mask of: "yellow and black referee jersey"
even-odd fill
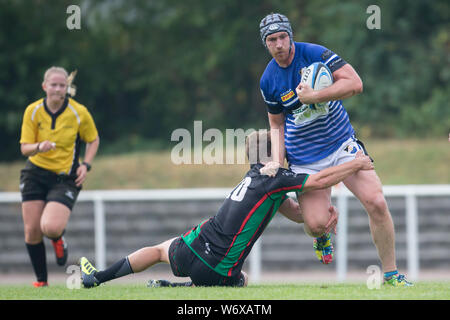
[[[56,143],[56,149],[34,155],[29,157],[30,161],[37,166],[59,174],[63,173],[73,175],[79,164],[79,158],[81,142],[89,143],[95,140],[98,135],[94,120],[86,107],[70,98],[66,98],[61,108],[56,113],[52,113],[48,108],[46,102],[46,98],[42,98],[26,107],[22,124],[20,143],[35,143],[47,140]]]

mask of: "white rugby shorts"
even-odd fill
[[[358,141],[353,135],[339,147],[336,151],[325,158],[310,164],[298,165],[293,164],[289,166],[290,170],[296,173],[314,174],[324,169],[344,163],[350,161],[354,159],[356,154],[360,149],[363,153],[367,154],[362,144],[358,143]]]

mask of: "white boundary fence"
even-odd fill
[[[94,202],[95,232],[95,260],[99,269],[104,269],[106,265],[106,243],[104,202],[127,201],[171,201],[194,200],[223,200],[232,189],[228,188],[199,188],[195,189],[164,189],[142,190],[114,190],[110,191],[98,190],[80,192],[78,202]],[[418,280],[419,270],[418,219],[417,196],[450,196],[450,185],[401,185],[399,186],[383,186],[384,196],[400,196],[405,198],[407,239],[407,261],[408,277],[412,280]],[[339,216],[336,250],[336,280],[341,282],[346,280],[347,272],[347,255],[348,199],[355,196],[341,184],[332,189],[332,196],[336,197]],[[253,282],[259,282],[261,278],[261,238],[255,244],[249,257],[250,261],[250,274]],[[21,201],[19,192],[0,192],[0,203],[17,203]]]

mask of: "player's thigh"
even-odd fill
[[[44,233],[45,234],[50,237],[56,237],[61,235],[67,224],[71,213],[71,209],[64,204],[55,201],[51,201],[46,204],[43,212],[41,220],[41,228]]]
[[[157,246],[157,247],[160,251],[161,262],[170,263],[169,256],[169,250],[170,246],[175,239],[178,239],[175,237],[173,238],[168,240],[158,245]]]
[[[378,176],[374,170],[361,170],[344,180],[344,183],[349,190],[357,197],[368,212],[370,214],[375,211],[385,211],[387,207],[386,201],[384,195],[383,195],[382,184]]]
[[[43,211],[45,206],[45,202],[41,200],[34,200],[22,202],[22,216],[24,224],[24,228],[25,242],[30,244],[34,244],[39,243],[42,239],[42,233],[40,224]]]
[[[298,198],[299,205],[304,219],[304,223],[308,225],[311,224],[326,224],[329,218],[329,214],[330,214],[328,210],[331,204],[331,188],[327,188],[325,189],[312,191],[301,194]]]

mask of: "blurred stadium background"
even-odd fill
[[[282,12],[289,17],[293,26],[295,40],[322,44],[336,52],[355,67],[364,82],[364,93],[344,102],[359,138],[401,142],[404,138],[424,139],[423,148],[435,141],[447,141],[450,127],[450,22],[450,3],[445,0],[389,1],[287,0],[282,2],[273,0],[184,1],[164,0],[141,1],[105,0],[90,1],[0,0],[0,136],[0,199],[17,199],[18,188],[18,171],[24,162],[18,146],[23,111],[28,104],[42,97],[41,83],[44,71],[52,65],[64,66],[69,72],[78,69],[76,99],[87,106],[95,119],[101,138],[101,144],[97,159],[107,157],[110,165],[102,167],[106,183],[88,181],[84,190],[106,189],[115,184],[109,182],[115,171],[127,170],[132,154],[147,152],[163,154],[168,164],[171,147],[170,135],[177,127],[192,130],[193,120],[202,120],[204,128],[268,128],[267,117],[259,89],[259,79],[270,57],[259,40],[258,23],[268,12]],[[107,264],[144,245],[150,245],[180,233],[204,217],[215,214],[221,200],[133,201],[103,202],[105,214],[105,260]],[[417,252],[421,275],[430,274],[440,277],[450,271],[450,194],[428,194],[417,196]],[[277,216],[261,240],[262,273],[321,272],[336,279],[336,266],[322,266],[315,260],[310,241],[299,227]],[[14,200],[0,202],[0,272],[3,279],[16,275],[29,277],[32,272],[24,244],[19,201]],[[379,264],[370,236],[367,217],[357,200],[348,198],[348,271],[364,275],[368,265]],[[95,201],[80,201],[75,208],[67,229],[70,252],[69,265],[80,255],[95,256]],[[388,197],[397,232],[396,246],[400,270],[408,270],[407,202],[402,194]],[[450,156],[449,143],[440,148],[436,159],[422,159],[423,166],[417,169],[423,177],[418,183],[433,184],[425,174],[439,168],[439,185],[450,184]],[[368,5],[379,5],[381,12],[381,29],[369,30],[366,25]],[[232,177],[213,175],[204,187],[233,187],[239,174],[234,171]],[[80,29],[69,29],[67,8],[73,4],[81,8]],[[160,170],[158,178],[164,185],[177,186],[179,177]],[[64,273],[54,265],[52,248],[47,241],[49,270],[57,274]],[[149,187],[122,177],[120,184],[124,189]],[[200,169],[182,186],[198,186],[194,180],[202,174]],[[403,182],[418,174],[405,171]],[[191,171],[193,166],[181,166],[182,170]],[[427,162],[432,160],[435,167],[428,167]],[[159,188],[157,180],[151,188]]]

